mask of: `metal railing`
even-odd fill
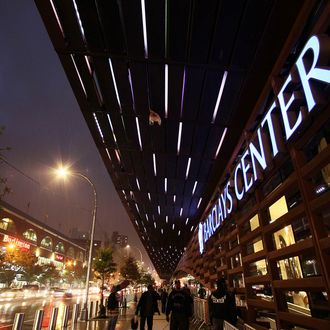
[[[208,300],[195,297],[194,300],[194,309],[193,324],[197,326],[199,330],[200,329],[205,325],[210,325],[209,312]],[[238,330],[238,328],[226,321],[224,321],[224,324],[223,329],[226,330]],[[254,328],[249,325],[245,323],[244,324],[244,330],[255,330]]]

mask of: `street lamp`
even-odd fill
[[[126,245],[126,248],[129,249],[130,247],[134,247],[135,248],[139,251],[141,260],[141,264],[143,264],[142,252],[141,251],[137,246]]]
[[[94,205],[92,219],[92,224],[90,238],[90,244],[89,249],[87,269],[86,280],[86,289],[83,308],[81,309],[80,316],[80,320],[87,321],[88,315],[88,310],[87,303],[88,305],[89,287],[89,282],[91,270],[92,258],[93,245],[95,229],[96,218],[97,206],[97,195],[95,187],[92,181],[85,175],[81,173],[77,172],[72,172],[67,168],[62,166],[55,170],[59,177],[65,178],[69,176],[75,176],[79,177],[83,179],[89,183],[93,190],[94,200]]]

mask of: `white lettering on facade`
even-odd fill
[[[210,213],[203,222],[199,224],[198,238],[199,238],[200,253],[203,253],[207,241],[216,231],[233,210],[237,202],[243,199],[245,195],[253,186],[255,182],[261,179],[262,171],[265,171],[274,157],[280,152],[284,152],[285,148],[284,142],[282,138],[281,129],[283,126],[286,141],[288,141],[295,133],[307,115],[307,111],[303,112],[303,93],[305,97],[308,111],[311,112],[318,104],[322,104],[323,99],[321,91],[314,86],[314,80],[324,83],[330,84],[330,71],[328,67],[317,67],[317,65],[327,65],[329,60],[330,38],[325,36],[319,37],[314,36],[309,39],[298,58],[291,72],[288,76],[276,98],[262,119],[260,125],[257,129],[255,139],[247,143],[247,147],[229,179],[225,185]],[[279,104],[280,116],[275,113],[277,106]],[[307,57],[310,58],[312,53],[312,64],[308,63]],[[298,85],[302,85],[301,90],[294,90]],[[280,117],[282,119],[282,127],[279,122]],[[233,189],[235,193],[233,197],[232,192]]]

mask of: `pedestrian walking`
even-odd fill
[[[161,310],[163,314],[165,314],[166,308],[166,306],[168,295],[166,288],[163,288],[160,296],[161,298]]]
[[[153,324],[153,316],[156,311],[160,316],[160,313],[158,307],[158,300],[160,300],[160,296],[159,295],[154,289],[152,285],[148,285],[148,291],[144,292],[141,296],[136,309],[136,315],[140,314],[140,330],[144,330],[145,326],[145,322],[147,319],[147,324],[148,330],[152,330]]]
[[[186,291],[181,289],[181,285],[180,280],[175,280],[175,286],[171,292],[168,297],[166,308],[166,317],[167,321],[170,321],[170,330],[189,330],[189,320],[192,315],[192,307],[193,301],[190,295]]]
[[[234,318],[233,315],[236,311],[235,300],[234,295],[229,293],[227,289],[226,283],[224,278],[216,281],[216,286],[217,286],[216,290],[212,292],[208,300],[209,304],[209,314],[212,327],[213,330],[222,330],[224,321],[232,322]]]

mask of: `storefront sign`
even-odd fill
[[[30,250],[31,245],[30,244],[15,237],[7,236],[9,235],[4,235],[3,242],[9,243],[13,243],[14,244],[19,248],[21,249]]]
[[[204,245],[220,226],[223,221],[233,212],[237,201],[242,200],[247,193],[252,191],[256,182],[262,180],[262,174],[277,155],[285,150],[284,145],[293,137],[309,114],[324,103],[326,98],[322,94],[322,89],[325,85],[330,83],[330,69],[326,66],[329,60],[330,40],[328,36],[311,36],[298,58],[295,64],[276,97],[264,116],[251,141],[246,143],[247,147],[230,176],[212,210],[204,222],[200,223],[198,234],[200,253],[204,252]]]

